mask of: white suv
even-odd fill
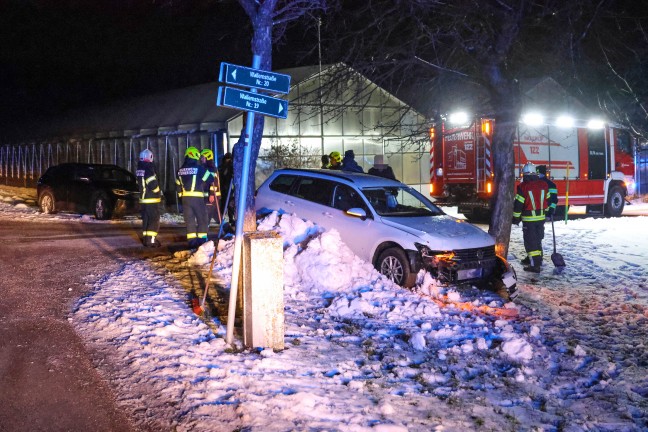
[[[496,255],[494,239],[476,226],[448,215],[417,191],[400,182],[364,174],[327,170],[280,169],[274,172],[258,189],[256,199],[256,213],[263,215],[273,210],[292,213],[328,229],[336,229],[345,243],[361,258],[372,263],[377,270],[397,284],[407,287],[413,286],[419,269],[425,268],[436,278],[448,284],[473,284],[491,287],[512,299],[516,294],[516,277],[513,269],[506,260]]]

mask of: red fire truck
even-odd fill
[[[519,123],[514,139],[515,175],[520,180],[522,167],[528,162],[547,166],[547,174],[557,185],[559,198],[556,216],[563,215],[569,205],[584,206],[589,214],[603,214],[607,216],[619,216],[623,212],[626,195],[634,193],[634,177],[635,173],[634,154],[636,139],[631,133],[617,125],[594,121],[587,123],[576,123],[565,117],[557,119],[552,124],[540,123],[538,118],[530,116]],[[459,125],[448,120],[440,122],[430,129],[431,146],[430,155],[430,194],[439,205],[458,206],[458,211],[468,218],[477,220],[487,218],[490,213],[490,202],[493,192],[492,133],[496,123],[490,118],[478,118],[466,121],[465,116]]]

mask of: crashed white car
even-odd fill
[[[516,294],[516,278],[514,270],[505,259],[496,255],[494,239],[478,227],[448,215],[417,191],[400,182],[370,175],[330,170],[281,169],[274,172],[258,189],[256,197],[256,209],[259,216],[274,211],[293,213],[302,218],[313,222],[327,229],[336,229],[343,240],[356,255],[370,263],[380,272],[399,285],[409,287],[414,285],[418,271],[424,267],[437,279],[448,284],[471,284],[492,288],[513,298]]]

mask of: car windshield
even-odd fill
[[[399,187],[372,187],[364,188],[361,190],[378,215],[382,216],[397,217],[414,217],[421,216],[425,217],[443,215],[444,212],[421,194],[413,189],[405,186]]]

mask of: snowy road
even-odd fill
[[[125,263],[118,271],[105,275],[77,305],[69,320],[101,360],[97,366],[117,391],[120,403],[142,428],[150,430],[288,431],[295,430],[366,431],[431,431],[500,430],[515,431],[643,431],[648,429],[648,238],[645,234],[646,217],[607,219],[584,218],[556,224],[557,241],[568,266],[562,274],[555,274],[548,259],[540,275],[519,272],[520,295],[514,304],[505,305],[495,295],[471,290],[453,291],[438,287],[424,277],[417,294],[394,286],[352,255],[334,232],[315,234],[303,243],[304,233],[314,230],[309,223],[287,216],[263,222],[261,229],[278,229],[285,239],[286,351],[231,351],[223,342],[224,327],[219,320],[210,321],[215,333],[188,309],[186,292],[198,289],[212,251],[206,245],[194,255],[184,253]],[[221,242],[214,275],[216,284],[226,289],[231,275],[232,242]],[[517,258],[523,256],[521,228],[513,226],[510,261],[520,270]],[[504,308],[518,312],[517,318],[506,318],[486,311]],[[549,234],[543,243],[548,256],[553,245]],[[10,217],[14,209],[0,207],[0,217]]]

